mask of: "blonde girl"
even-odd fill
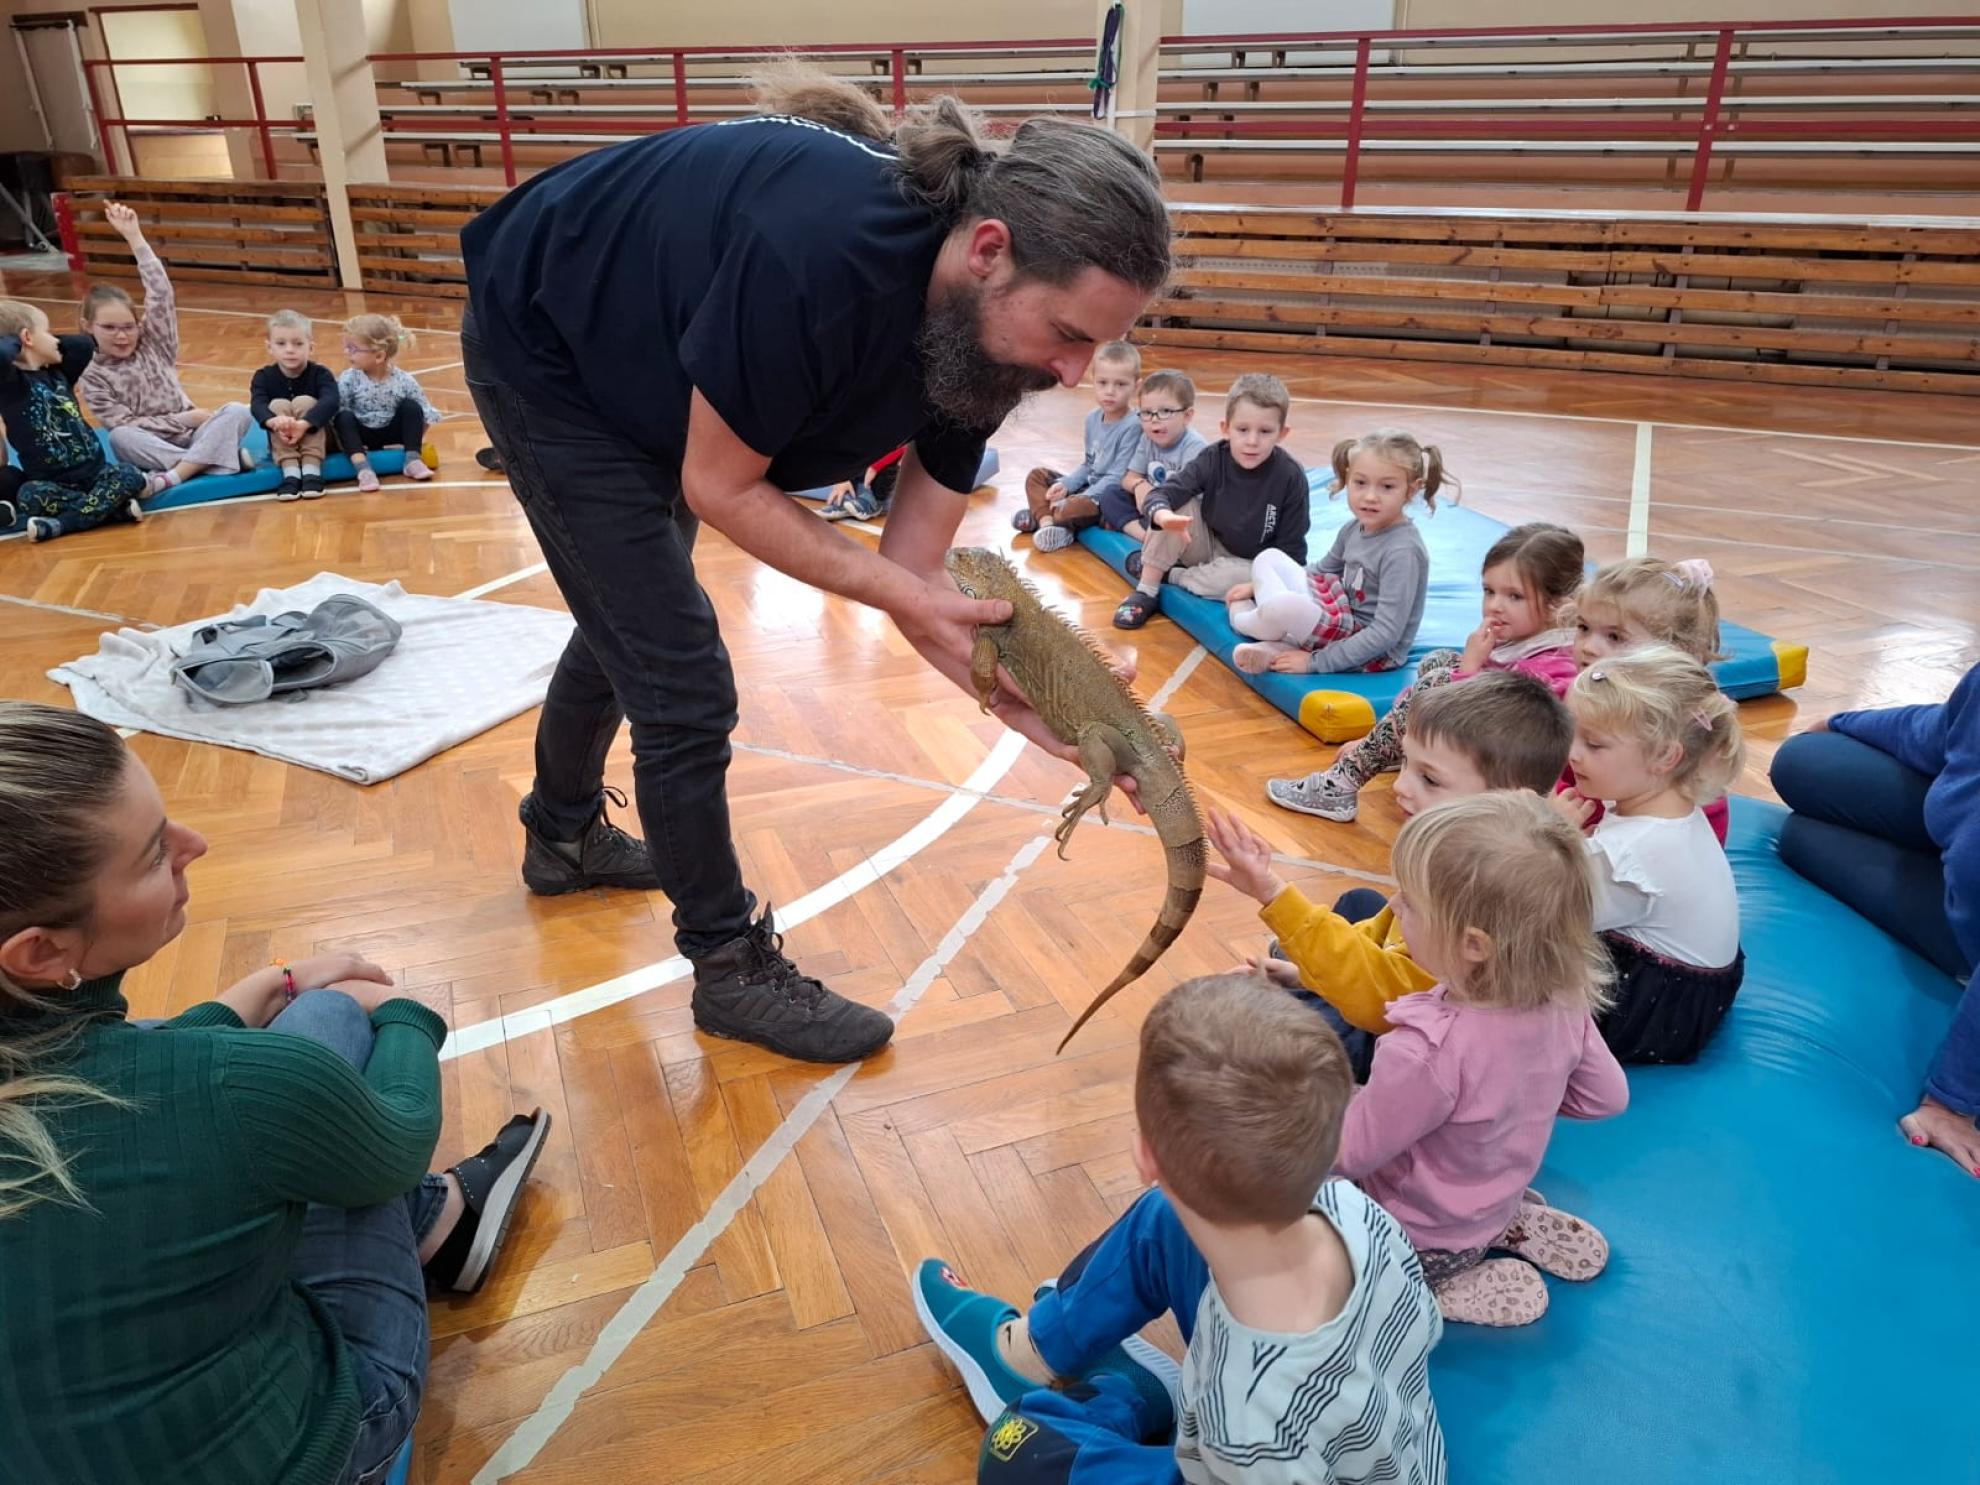
[[[1254,642],[1237,645],[1232,659],[1241,671],[1324,672],[1395,669],[1404,663],[1421,621],[1427,593],[1429,562],[1425,542],[1407,515],[1407,506],[1419,499],[1433,512],[1438,491],[1459,485],[1445,470],[1441,453],[1401,429],[1379,429],[1360,438],[1341,440],[1333,450],[1334,493],[1344,498],[1354,519],[1340,529],[1330,550],[1305,571],[1282,552],[1268,548],[1253,561],[1252,581],[1227,594],[1231,627]]]
[[[1592,816],[1591,800],[1607,800],[1609,808],[1584,841],[1595,885],[1596,921],[1617,970],[1614,1004],[1602,1021],[1603,1035],[1623,1062],[1689,1063],[1708,1045],[1744,979],[1738,901],[1731,868],[1700,805],[1722,797],[1743,764],[1744,750],[1736,707],[1697,660],[1669,646],[1659,645],[1601,659],[1580,674],[1566,696],[1575,729],[1569,764],[1578,783],[1553,797],[1556,809],[1578,827]]]
[[[1622,1113],[1628,1099],[1627,1080],[1592,1019],[1604,1004],[1607,965],[1594,932],[1590,881],[1578,835],[1543,801],[1529,791],[1494,791],[1435,806],[1406,823],[1393,851],[1399,890],[1390,901],[1415,960],[1440,983],[1387,1005],[1390,1031],[1378,1039],[1368,1082],[1348,1107],[1335,1171],[1355,1180],[1405,1227],[1447,1320],[1502,1326],[1530,1323],[1546,1311],[1548,1295],[1538,1269],[1569,1279],[1592,1279],[1607,1263],[1607,1242],[1587,1223],[1547,1206],[1529,1186],[1541,1165],[1557,1116],[1594,1119]]]
[[[1417,682],[1403,691],[1369,735],[1341,749],[1332,766],[1299,779],[1268,780],[1268,798],[1285,808],[1341,822],[1353,821],[1358,811],[1358,791],[1377,775],[1403,766],[1402,741],[1412,703],[1422,692],[1490,670],[1521,670],[1545,682],[1556,695],[1563,695],[1576,674],[1572,620],[1575,593],[1582,583],[1585,555],[1580,537],[1564,527],[1544,522],[1516,526],[1487,551],[1482,568],[1481,623],[1461,650],[1433,650],[1419,663]]]
[[[1713,568],[1704,558],[1673,562],[1643,555],[1603,567],[1576,596],[1573,651],[1577,669],[1584,669],[1597,659],[1657,644],[1669,645],[1706,665],[1723,658]],[[1723,796],[1706,803],[1705,816],[1722,846],[1727,836],[1728,812]],[[1602,817],[1599,802],[1591,813],[1591,824]],[[1564,782],[1573,785],[1572,771]]]
[[[433,472],[420,456],[425,430],[443,416],[427,400],[416,379],[395,365],[396,357],[413,345],[414,337],[395,317],[364,313],[345,322],[344,349],[351,364],[338,380],[340,406],[335,422],[339,443],[355,465],[359,490],[376,491],[381,485],[369,462],[368,451],[401,446],[405,451],[404,472],[410,480],[431,480]]]

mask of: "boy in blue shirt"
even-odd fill
[[[1093,356],[1093,372],[1098,407],[1085,420],[1083,461],[1065,475],[1046,467],[1034,468],[1026,478],[1027,508],[1013,515],[1015,529],[1034,534],[1034,544],[1039,551],[1056,551],[1071,544],[1077,530],[1100,521],[1104,501],[1111,495],[1119,499],[1120,483],[1141,441],[1140,425],[1132,406],[1141,365],[1139,351],[1129,343],[1116,341],[1101,345]]]

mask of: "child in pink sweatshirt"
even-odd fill
[[[1441,983],[1388,1005],[1389,1032],[1378,1040],[1369,1080],[1348,1108],[1335,1170],[1357,1183],[1403,1225],[1446,1320],[1501,1326],[1527,1324],[1545,1313],[1548,1295],[1538,1269],[1572,1281],[1592,1278],[1607,1264],[1607,1241],[1589,1224],[1549,1206],[1529,1186],[1544,1158],[1557,1115],[1588,1119],[1614,1116],[1628,1105],[1627,1079],[1592,1018],[1605,1001],[1606,957],[1593,930],[1592,892],[1579,833],[1531,792],[1496,791],[1437,806],[1414,817],[1398,836],[1393,861],[1400,889],[1390,901],[1415,959]]]
[[[1357,815],[1359,790],[1376,776],[1402,767],[1401,742],[1413,698],[1426,690],[1492,670],[1521,670],[1537,676],[1560,697],[1576,677],[1571,605],[1583,577],[1584,553],[1581,539],[1563,526],[1532,522],[1509,531],[1487,552],[1482,569],[1482,620],[1461,651],[1435,650],[1419,661],[1417,681],[1399,695],[1389,711],[1365,737],[1342,748],[1331,767],[1298,779],[1269,780],[1267,796],[1282,807],[1340,822],[1352,821]]]

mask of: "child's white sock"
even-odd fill
[[[306,458],[301,461],[301,472],[304,477],[319,476],[321,472],[321,461],[313,458]]]
[[[300,477],[302,466],[299,460],[292,458],[284,458],[279,461],[280,472],[286,477]]]

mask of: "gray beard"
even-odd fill
[[[1057,385],[1057,377],[1031,367],[1009,365],[993,360],[983,348],[981,306],[977,296],[966,290],[943,297],[926,313],[916,335],[927,400],[934,409],[964,428],[994,430],[1029,396]]]

